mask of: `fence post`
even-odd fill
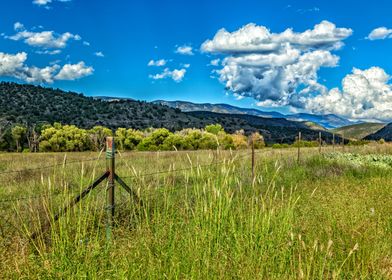
[[[345,149],[345,144],[344,141],[345,143],[344,138],[345,140],[344,136],[344,132],[342,132],[342,149],[344,153]]]
[[[322,143],[322,136],[320,131],[319,133],[319,152],[321,155]]]
[[[335,133],[333,133],[332,141],[333,151],[334,153],[335,149]]]
[[[115,211],[114,206],[115,208],[115,150],[114,137],[107,137],[106,142],[106,155],[107,165],[108,177],[107,200],[107,219],[106,232],[106,236],[108,240],[111,238],[111,229],[113,221]]]
[[[252,135],[251,137],[251,141],[252,157],[252,183],[254,182],[255,176],[255,157],[254,140],[254,135]]]
[[[297,142],[298,146],[298,150],[297,161],[299,165],[300,162],[300,152],[301,138],[301,132],[299,132],[298,135],[298,144]]]

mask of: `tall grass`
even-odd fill
[[[59,166],[50,170],[1,175],[0,199],[8,199],[16,197],[43,194],[44,198],[1,203],[0,274],[4,278],[55,279],[67,278],[110,279],[236,279],[387,279],[392,277],[392,183],[390,170],[371,167],[357,167],[327,160],[317,154],[317,149],[305,149],[301,164],[296,164],[296,149],[265,150],[257,154],[256,179],[252,181],[249,157],[243,155],[249,152],[203,152],[128,153],[118,156],[117,172],[141,197],[144,206],[135,204],[124,190],[116,188],[116,214],[111,241],[106,240],[106,183],[99,187],[36,240],[30,240],[29,235],[40,228],[40,223],[52,218],[62,204],[79,192],[105,169],[104,160]],[[19,169],[63,161],[64,154],[11,155],[4,154],[0,156],[2,170]],[[90,158],[96,154],[68,154],[67,160]],[[141,174],[184,168],[189,170],[146,176]],[[385,147],[369,147],[361,152],[391,152]]]

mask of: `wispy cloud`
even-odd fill
[[[95,52],[94,55],[98,57],[102,57],[102,58],[106,56],[102,53],[104,52],[98,51],[100,52]]]
[[[48,8],[48,5],[53,2],[70,2],[73,0],[33,0],[32,3],[38,6]]]
[[[175,52],[176,53],[183,55],[194,55],[192,46],[188,45],[184,45],[180,46],[177,46]]]
[[[166,65],[167,64],[167,60],[163,59],[158,59],[160,60],[150,60],[147,65],[151,67],[152,66],[161,67]]]

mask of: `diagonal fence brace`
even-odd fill
[[[42,225],[41,230],[42,231],[34,232],[31,236],[32,239],[35,239],[40,235],[48,230],[53,222],[55,222],[60,219],[59,218],[67,213],[69,209],[73,207],[75,205],[81,200],[109,176],[109,171],[106,171],[102,176],[97,179],[89,186],[85,189],[77,196],[67,205],[63,208],[54,216],[52,220],[53,221],[49,220],[44,224]]]

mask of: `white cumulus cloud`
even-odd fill
[[[378,40],[382,39],[391,38],[392,36],[392,29],[389,29],[385,27],[380,27],[371,31],[367,38],[367,39],[372,40]]]
[[[22,40],[27,44],[34,47],[51,48],[65,48],[69,40],[74,40],[78,41],[82,39],[79,35],[68,32],[62,33],[63,34],[58,34],[53,31],[43,31],[39,32],[29,31],[24,28],[23,24],[18,22],[14,24],[14,28],[17,33],[11,36],[7,36],[6,38],[17,41]]]
[[[177,53],[183,55],[194,55],[192,46],[188,45],[181,45],[183,46],[178,46],[175,51]]]
[[[52,62],[51,65],[41,68],[34,66],[30,66],[26,64],[28,56],[24,51],[16,54],[0,53],[0,77],[10,77],[30,83],[52,83],[56,80],[73,80],[92,74],[94,70],[92,67],[86,67],[83,61],[75,65],[67,64],[62,67]]]
[[[363,70],[354,68],[351,74],[349,74],[342,80],[342,89],[336,88],[324,92],[314,97],[304,100],[305,108],[316,113],[331,113],[347,117],[353,119],[358,119],[366,121],[383,121],[390,122],[392,119],[392,86],[389,82],[392,77],[379,67],[373,67]]]
[[[61,69],[57,75],[56,74],[55,79],[60,80],[75,80],[93,74],[94,70],[92,67],[86,66],[84,62],[82,61],[76,64],[65,64]]]
[[[348,28],[338,28],[332,22],[323,21],[312,28],[301,33],[294,32],[291,28],[279,33],[272,33],[267,27],[248,24],[236,31],[232,32],[222,29],[217,32],[213,39],[204,41],[200,49],[206,53],[219,54],[224,56],[220,64],[223,68],[213,71],[219,76],[219,80],[238,98],[238,96],[251,97],[259,101],[258,104],[262,106],[277,106],[290,105],[295,107],[302,106],[298,95],[314,92],[323,92],[327,90],[324,86],[318,83],[318,71],[323,67],[334,67],[338,65],[339,57],[332,53],[344,46],[343,41],[352,34],[352,30]],[[219,61],[213,62],[218,65]]]
[[[25,64],[28,56],[25,52],[14,54],[0,53],[0,77],[9,77],[19,79],[31,83],[53,83],[53,73],[58,69],[58,65],[54,65],[43,68],[39,68],[34,66],[30,67]]]
[[[153,75],[149,75],[150,78],[156,80],[170,78],[174,81],[178,83],[182,81],[186,73],[186,69],[185,68],[179,69],[170,70],[169,68],[165,68],[163,72]]]

